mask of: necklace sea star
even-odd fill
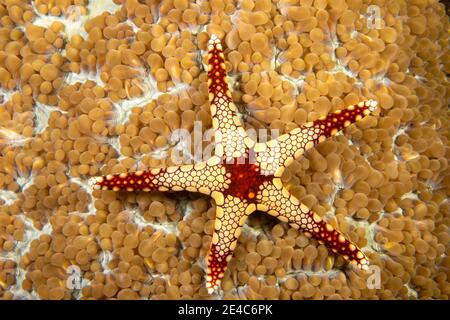
[[[248,137],[236,112],[236,107],[232,100],[225,68],[224,56],[220,40],[212,34],[208,46],[208,80],[209,96],[213,127],[215,131],[215,154],[205,162],[192,165],[175,166],[92,178],[93,188],[105,190],[150,191],[182,191],[197,192],[211,196],[216,202],[215,228],[208,258],[207,282],[206,286],[210,294],[217,290],[234,250],[243,225],[250,214],[256,210],[263,211],[294,227],[303,231],[306,236],[315,238],[335,253],[342,255],[345,259],[363,269],[368,269],[368,260],[362,251],[353,243],[301,203],[283,187],[280,177],[287,166],[317,144],[370,113],[376,106],[376,102],[372,100],[361,102],[305,125],[266,143],[257,143]]]

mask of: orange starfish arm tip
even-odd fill
[[[377,102],[373,100],[367,100],[354,105],[351,105],[345,109],[337,111],[326,116],[320,118],[312,123],[312,127],[317,127],[320,129],[320,133],[323,140],[329,137],[334,135],[341,130],[349,126],[359,120],[372,113],[376,108]]]
[[[219,288],[220,283],[221,279],[224,275],[228,263],[232,256],[232,252],[228,251],[221,255],[215,244],[212,244],[210,250],[208,258],[208,263],[207,274],[206,281],[207,279],[206,287],[210,295]]]
[[[357,265],[361,269],[368,269],[369,261],[365,255],[356,245],[351,242],[329,224],[324,221],[316,214],[309,210],[308,215],[312,216],[312,227],[309,232],[311,236],[318,240],[320,243],[324,244],[333,252],[343,256],[345,260],[348,260],[352,264]]]
[[[90,179],[90,184],[94,190],[110,190],[117,191],[121,190],[132,191],[154,191],[161,187],[162,187],[163,180],[160,181],[161,174],[165,172],[164,168],[156,169],[149,171],[141,171],[126,173],[117,174],[113,175],[111,174],[104,176],[95,177]]]

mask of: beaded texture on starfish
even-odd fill
[[[280,178],[287,166],[295,159],[299,158],[309,149],[371,113],[376,107],[377,103],[372,100],[364,101],[318,119],[266,143],[256,143],[248,137],[236,112],[236,107],[232,100],[225,67],[224,56],[220,40],[212,34],[208,46],[208,79],[209,97],[213,128],[215,129],[215,155],[206,161],[193,165],[185,165],[97,177],[92,180],[93,188],[102,190],[153,191],[178,191],[185,190],[209,195],[215,200],[216,208],[215,228],[209,254],[206,286],[210,294],[218,289],[228,263],[231,258],[243,225],[250,214],[256,210],[263,211],[304,232],[306,236],[316,238],[320,244],[324,244],[333,252],[341,255],[352,264],[364,269],[368,268],[368,259],[362,251],[342,234],[324,221],[284,188]]]

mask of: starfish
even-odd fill
[[[208,44],[208,84],[210,107],[215,140],[214,155],[206,161],[192,164],[95,177],[91,181],[93,188],[98,190],[157,191],[180,191],[184,190],[208,195],[214,199],[216,206],[215,226],[209,253],[206,281],[207,290],[210,294],[217,290],[235,248],[243,226],[248,216],[256,210],[263,211],[300,230],[308,237],[314,237],[319,243],[324,244],[333,252],[341,255],[352,264],[362,269],[367,269],[369,262],[364,253],[353,243],[342,234],[303,204],[282,185],[281,176],[286,167],[295,159],[299,158],[309,149],[371,113],[376,107],[376,101],[366,100],[313,121],[265,143],[256,142],[247,135],[239,117],[229,88],[222,45],[218,37],[212,35]]]

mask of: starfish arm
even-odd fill
[[[352,124],[368,115],[375,110],[377,103],[373,100],[369,100],[347,107],[346,109],[337,111],[315,121],[306,123],[304,126],[295,129],[290,132],[270,141],[265,144],[257,144],[256,151],[258,152],[257,159],[266,170],[271,170],[276,176],[280,176],[286,167],[295,159],[299,158],[304,152],[337,133]]]
[[[302,230],[307,236],[311,236],[318,240],[320,243],[324,244],[333,252],[341,255],[352,264],[356,265],[363,270],[368,268],[368,260],[364,253],[354,244],[349,240],[345,236],[323,220],[320,216],[310,210],[305,205],[300,204],[299,200],[289,193],[288,190],[281,186],[281,180],[276,178],[273,184],[267,184],[259,196],[259,200],[263,205],[268,213],[276,217],[280,220],[289,223],[295,228]]]
[[[112,190],[117,191],[121,190],[134,191],[179,191],[186,190],[192,192],[199,192],[205,194],[211,195],[215,190],[219,190],[227,187],[224,167],[220,165],[209,165],[206,163],[202,162],[195,165],[190,165],[174,166],[166,168],[159,168],[146,171],[141,171],[102,176],[92,178],[90,182],[93,188],[97,190]]]
[[[225,156],[228,160],[232,157],[240,157],[244,155],[246,150],[246,140],[250,139],[247,136],[240,119],[237,114],[235,105],[232,100],[231,93],[228,83],[228,78],[226,73],[224,57],[222,46],[220,41],[213,33],[208,44],[208,85],[211,115],[212,115],[212,123],[215,130],[215,139],[216,147],[215,154],[220,157]]]
[[[216,210],[215,230],[212,239],[208,260],[207,281],[206,286],[210,294],[219,288],[220,283],[237,243],[237,240],[241,232],[241,227],[245,222],[249,213],[254,205],[247,206],[247,203],[235,197],[228,195],[223,201],[222,205],[217,205]]]

